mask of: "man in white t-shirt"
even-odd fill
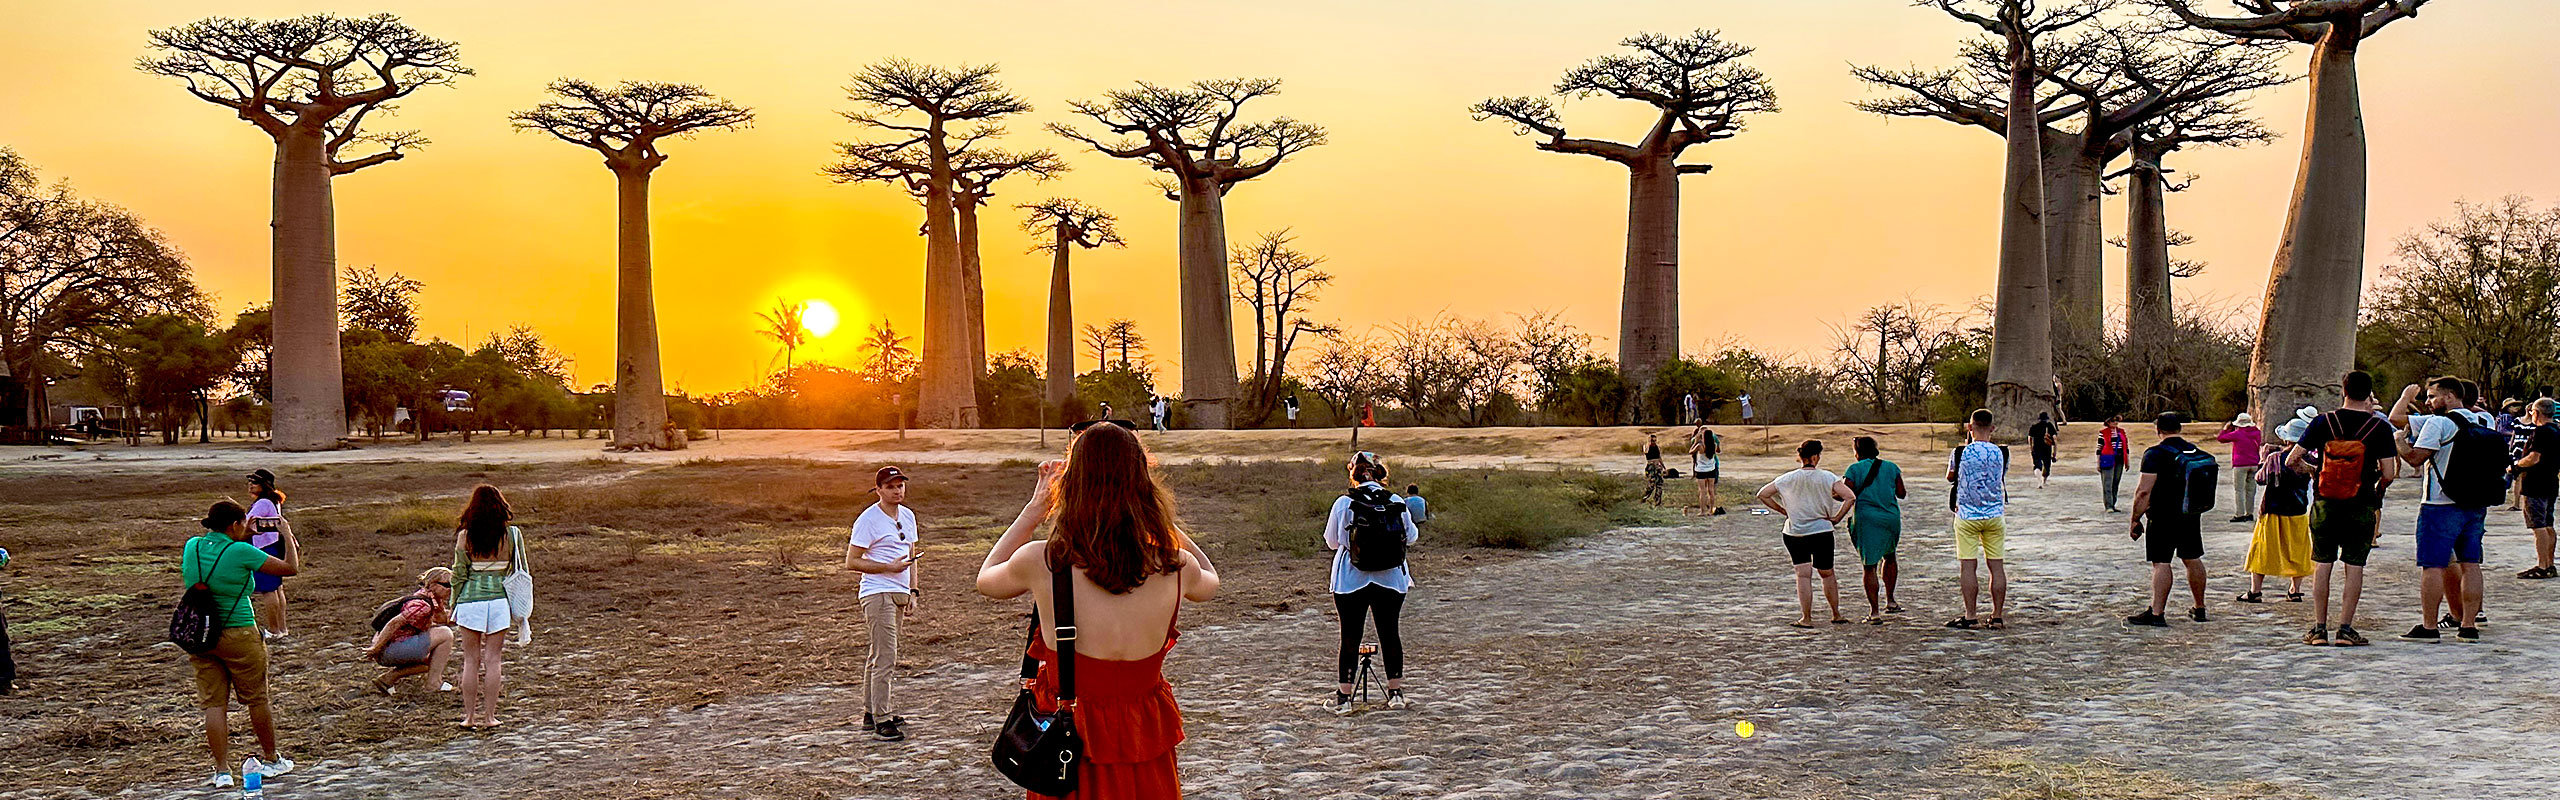
[[[1801,628],[1814,627],[1811,580],[1817,572],[1821,577],[1833,624],[1845,624],[1849,621],[1840,614],[1838,585],[1833,571],[1836,525],[1853,510],[1855,495],[1837,475],[1819,468],[1822,446],[1819,440],[1807,440],[1797,450],[1801,467],[1772,481],[1758,492],[1757,498],[1764,506],[1787,517],[1782,536],[1793,565],[1801,615],[1791,626]]]
[[[864,729],[885,741],[903,740],[903,719],[891,714],[891,682],[898,655],[897,642],[901,619],[912,620],[918,608],[914,576],[919,528],[913,512],[904,506],[908,478],[897,466],[884,466],[876,472],[873,492],[879,500],[861,513],[853,525],[845,559],[847,569],[861,573],[859,599],[868,631],[868,656],[866,664]]]

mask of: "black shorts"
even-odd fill
[[[1818,570],[1829,571],[1834,567],[1835,532],[1826,531],[1808,535],[1782,535],[1792,564],[1800,565],[1810,563]]]
[[[2199,559],[2203,556],[2199,516],[2178,514],[2147,516],[2144,539],[2147,562],[2163,565],[2174,560]]]
[[[2341,562],[2354,567],[2366,567],[2376,536],[2377,510],[2357,500],[2318,500],[2311,509],[2312,556],[2313,562],[2324,564]]]

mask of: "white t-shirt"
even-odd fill
[[[919,528],[912,510],[901,505],[894,518],[875,503],[864,510],[851,528],[850,546],[866,549],[866,560],[883,563],[893,562],[914,552]],[[902,572],[884,574],[866,573],[861,577],[859,597],[892,592],[909,593],[913,591],[911,568]]]
[[[2451,505],[2455,502],[2443,492],[2439,477],[2450,466],[2451,444],[2460,427],[2449,417],[2437,414],[2414,415],[2410,417],[2412,432],[2412,447],[2433,450],[2430,466],[2422,471],[2425,494],[2422,505]],[[2476,424],[2486,426],[2493,422],[2484,414],[2466,410],[2457,410]]]
[[[1800,468],[1790,471],[1768,484],[1768,488],[1773,488],[1787,511],[1787,522],[1783,533],[1789,536],[1803,536],[1833,531],[1834,527],[1828,517],[1839,510],[1840,501],[1833,495],[1833,489],[1842,480],[1836,475],[1825,470]]]
[[[258,498],[249,508],[246,515],[250,522],[252,533],[249,543],[263,549],[271,546],[281,539],[280,525],[282,517],[280,507],[270,498]]]

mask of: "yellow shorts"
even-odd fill
[[[2003,517],[1979,520],[1957,519],[1954,524],[1954,537],[1959,561],[1970,561],[1977,558],[1996,561],[2005,560],[2005,522]]]

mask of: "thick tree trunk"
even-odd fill
[[[325,143],[327,132],[316,128],[287,128],[279,137],[273,177],[272,238],[272,317],[273,449],[288,451],[324,450],[335,447],[347,431],[339,340],[338,299],[331,175]]]
[[[2042,130],[2043,216],[2053,338],[2057,351],[2092,355],[2104,334],[2104,243],[2101,223],[2103,162],[2099,154],[2090,152],[2083,135]]]
[[[1663,365],[1679,356],[1679,189],[1675,155],[1664,155],[1631,166],[1627,239],[1618,359],[1623,373],[1640,398],[1656,381]],[[1650,416],[1645,410],[1637,411],[1639,417]],[[1652,406],[1639,403],[1641,410]]]
[[[2165,188],[2157,154],[2137,153],[2128,181],[2127,250],[2127,323],[2128,349],[2138,358],[2152,358],[2172,337],[2174,320],[2170,294],[2172,277],[2165,212]]]
[[[978,223],[978,198],[973,194],[959,194],[954,199],[958,251],[960,258],[966,332],[968,336],[968,362],[970,366],[972,385],[987,372],[987,355],[984,289]]]
[[[2352,25],[2335,25],[2315,49],[2309,73],[2311,91],[2304,147],[2284,235],[2272,264],[2260,334],[2252,356],[2249,384],[2256,418],[2270,424],[2289,418],[2299,404],[2330,408],[2339,401],[2338,378],[2355,364],[2357,318],[2363,273],[2367,177],[2366,150],[2355,67],[2358,30]]]
[[[2031,47],[2023,42],[2012,44],[2000,249],[1993,340],[1989,356],[1987,403],[2003,436],[2020,439],[2037,414],[2053,409],[2053,358],[2045,236],[2041,219],[2044,209],[2040,124],[2036,121]]]
[[[953,196],[948,154],[937,122],[927,138],[931,171],[924,201],[927,247],[925,271],[924,326],[920,340],[918,426],[928,428],[974,428],[977,424],[974,375],[970,361],[964,272],[953,220]]]
[[[1070,250],[1074,245],[1062,231],[1055,237],[1052,272],[1050,280],[1045,361],[1046,384],[1045,400],[1052,409],[1062,409],[1074,390],[1074,372],[1075,349],[1070,270]]]
[[[1211,180],[1187,180],[1181,185],[1179,232],[1182,398],[1191,428],[1224,429],[1230,427],[1231,406],[1238,382],[1234,349],[1221,191]]]
[[[618,449],[638,448],[669,449],[665,427],[667,418],[655,314],[649,222],[649,170],[645,168],[616,168],[618,212],[617,261],[617,347],[613,446]]]

